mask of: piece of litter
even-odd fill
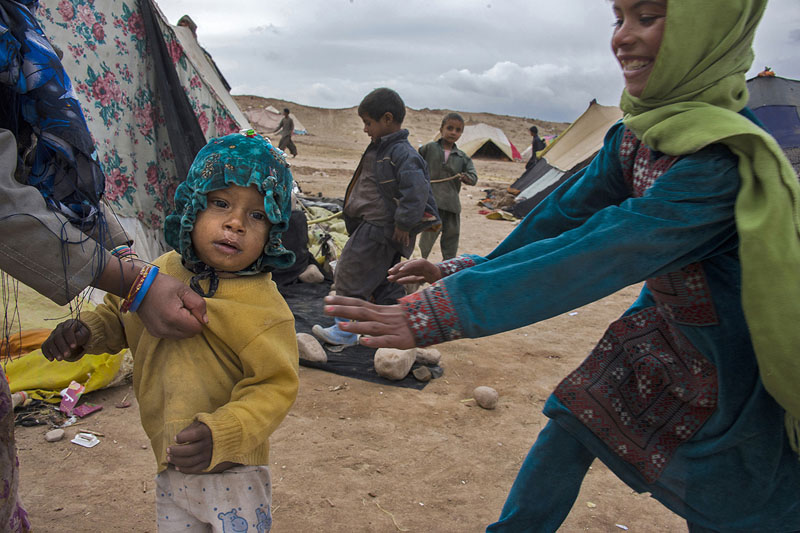
[[[68,387],[61,391],[62,399],[60,403],[59,410],[69,416],[71,415],[73,410],[76,406],[81,396],[85,390],[85,386],[73,380]]]
[[[598,506],[595,503],[591,502],[587,502],[586,504],[588,508],[595,508]]]
[[[97,405],[88,403],[83,404],[75,407],[73,411],[74,415],[82,418],[90,414],[103,408],[101,405]]]
[[[569,314],[569,316],[574,316],[578,314],[578,312],[571,312],[567,314]]]
[[[95,446],[101,442],[96,436],[89,433],[79,433],[70,441],[84,447],[91,448]]]
[[[616,524],[616,528],[617,526],[619,529],[626,530],[626,532],[629,528],[627,526],[620,524]]]

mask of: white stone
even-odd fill
[[[499,393],[494,389],[487,386],[479,386],[474,389],[473,393],[473,397],[479,406],[485,409],[494,409],[498,403]]]
[[[305,333],[296,333],[299,355],[300,358],[308,361],[325,363],[327,360],[327,354],[316,338],[309,334]]]
[[[437,349],[431,348],[416,348],[416,353],[415,357],[417,362],[421,364],[430,365],[438,365],[441,359],[441,353]]]
[[[60,441],[64,436],[65,432],[62,428],[58,428],[47,432],[45,435],[45,440],[48,442],[55,442]]]
[[[416,349],[402,350],[390,348],[381,348],[376,351],[374,358],[374,368],[378,374],[388,379],[398,381],[406,377],[415,361],[416,353]]]

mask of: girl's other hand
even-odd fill
[[[389,269],[387,277],[389,281],[402,284],[428,282],[433,283],[442,278],[442,274],[438,266],[428,260],[422,259],[413,259],[401,262]]]

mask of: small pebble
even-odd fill
[[[433,376],[429,368],[425,366],[421,366],[413,370],[413,376],[419,381],[423,382],[427,382],[431,380]]]
[[[62,428],[58,428],[48,431],[45,435],[45,440],[48,442],[55,442],[60,441],[64,436],[65,432]]]

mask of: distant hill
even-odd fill
[[[352,144],[359,144],[358,151],[363,150],[363,144],[367,139],[355,107],[340,109],[330,109],[308,106],[284,100],[247,95],[235,95],[234,98],[243,112],[251,108],[261,108],[271,105],[280,110],[287,106],[300,119],[311,135],[325,139],[314,139],[332,147],[339,145],[343,148],[354,148]],[[459,112],[469,124],[482,122],[502,129],[522,153],[530,143],[529,127],[533,125],[537,126],[541,135],[549,135],[558,134],[570,124],[544,121],[529,118],[487,113],[476,113],[445,109],[430,109],[426,108],[419,110],[408,108],[404,125],[410,132],[409,140],[415,145],[430,141],[439,130],[441,119],[446,113],[453,111]]]

